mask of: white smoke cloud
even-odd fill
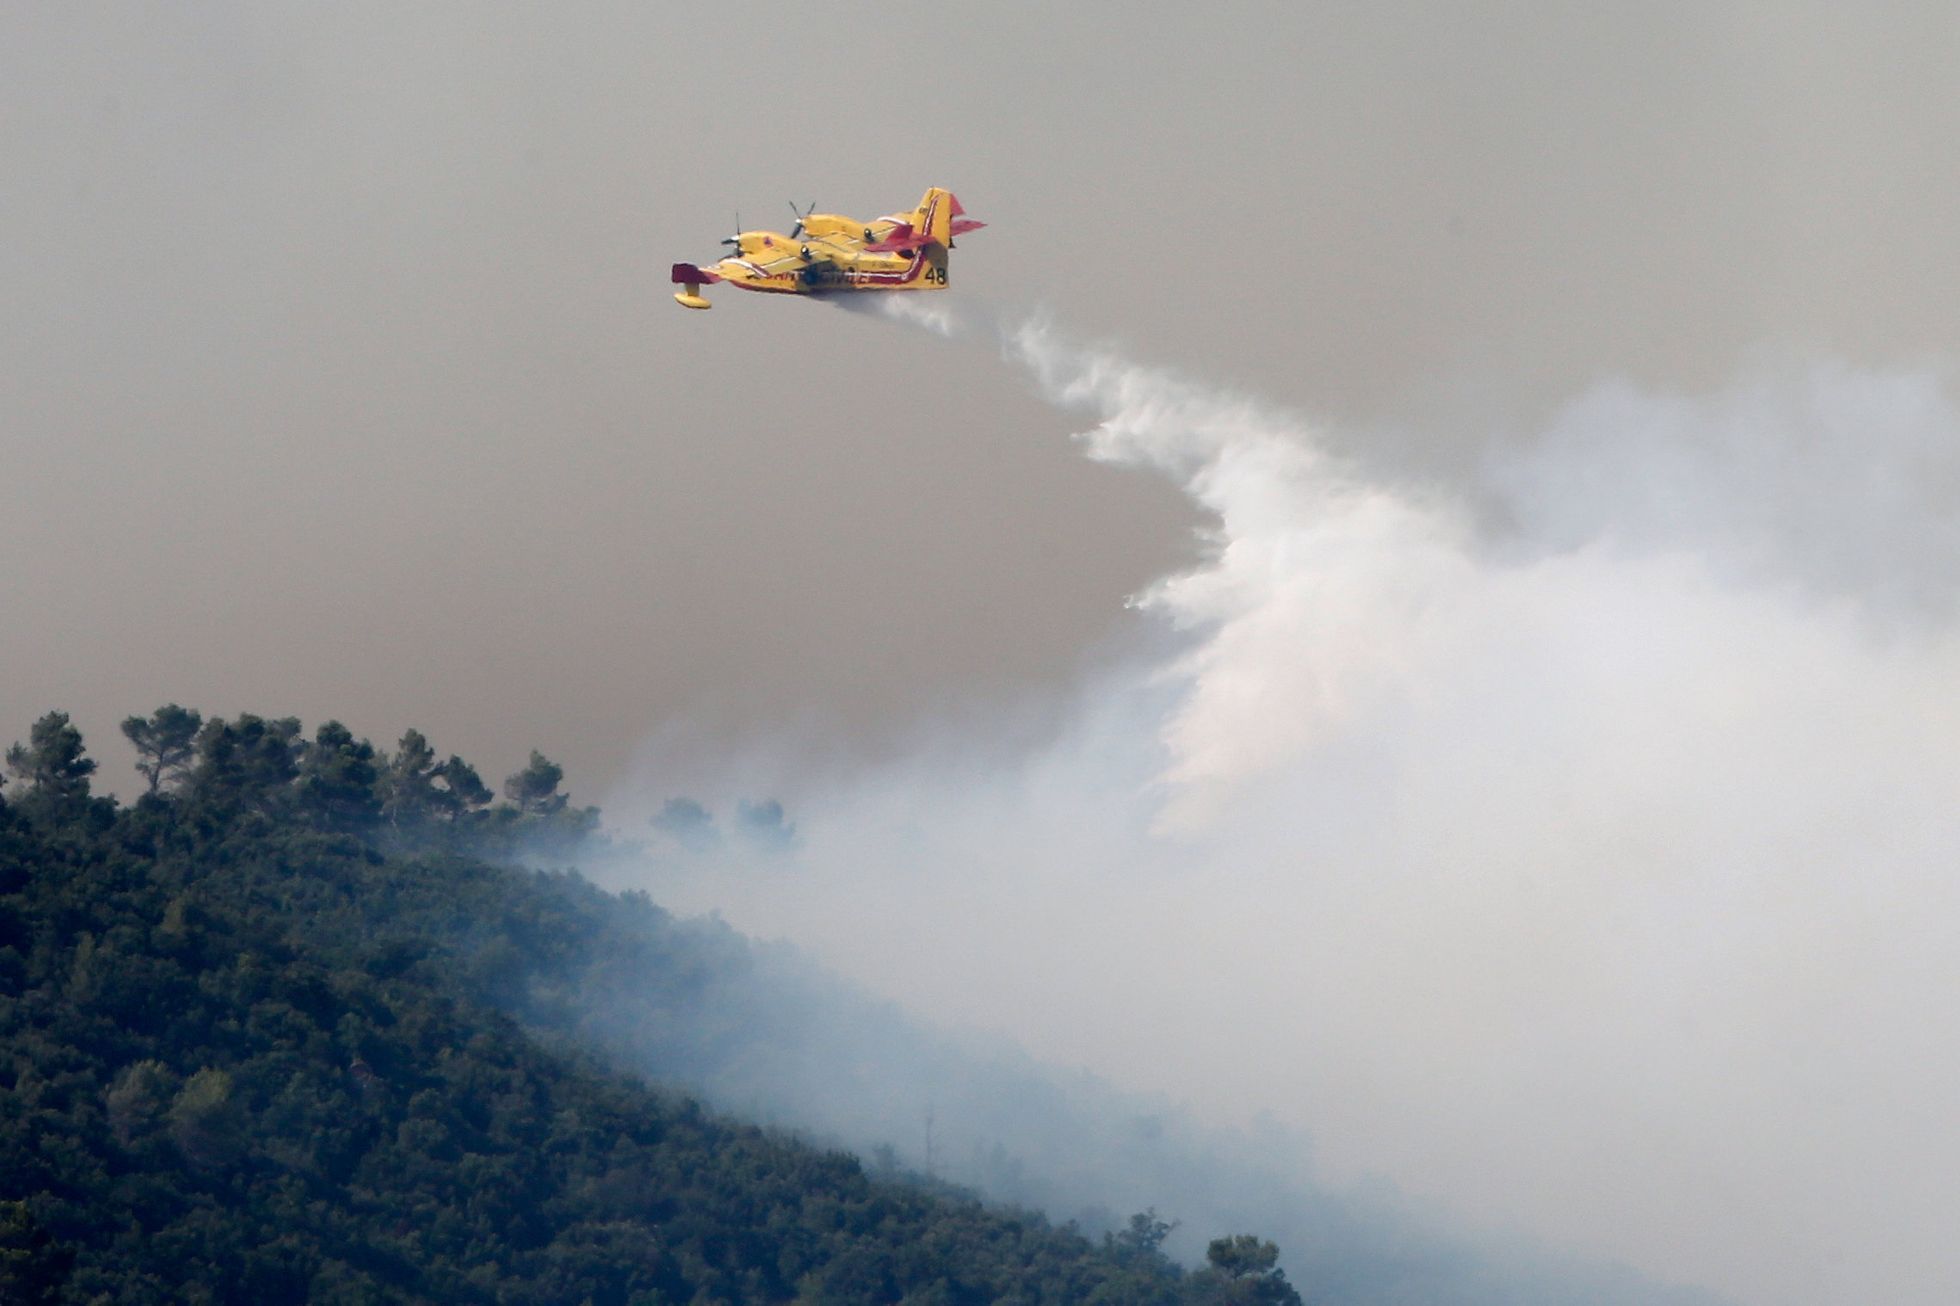
[[[1087,686],[1051,745],[1009,763],[951,740],[902,765],[794,794],[802,846],[792,868],[662,871],[656,894],[804,944],[841,970],[929,1014],[1007,1031],[1039,1054],[1185,1100],[1217,1120],[1271,1118],[1313,1134],[1315,1171],[1335,1183],[1378,1174],[1461,1215],[1765,1304],[1960,1300],[1959,1224],[1960,1102],[1960,746],[1960,635],[1953,624],[1960,419],[1935,376],[1771,370],[1713,396],[1651,395],[1617,384],[1588,395],[1453,496],[1379,483],[1330,455],[1298,419],[1063,339],[1038,323],[1000,331],[1005,351],[1054,402],[1089,413],[1088,455],[1172,477],[1217,519],[1206,561],[1138,598],[1183,639],[1172,657]]]

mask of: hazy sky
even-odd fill
[[[787,200],[875,215],[947,184],[990,226],[956,256],[957,294],[1016,309],[1043,304],[1076,333],[1339,420],[1353,444],[1443,462],[1607,374],[1712,386],[1764,345],[1828,350],[1852,361],[1951,356],[1959,211],[1951,6],[1661,5],[981,5],[895,22],[889,6],[732,10],[726,5],[13,5],[0,23],[0,718],[16,733],[50,706],[74,711],[118,777],[114,721],[161,703],[340,717],[384,742],[412,723],[499,775],[541,745],[589,790],[604,787],[645,733],[684,714],[713,736],[802,726],[818,746],[883,737],[924,708],[1051,679],[1125,624],[1123,597],[1188,554],[1195,515],[1161,484],[1081,463],[1019,377],[829,308],[723,293],[713,314],[686,314],[667,299],[666,264],[711,255],[738,208],[750,225],[787,219]]]
[[[689,887],[742,922],[794,933],[863,980],[1224,1111],[1277,1110],[1353,1175],[1379,1170],[1440,1201],[1762,1302],[1951,1301],[1951,1104],[1960,1087],[1951,939],[1960,427],[1947,382],[1960,345],[1958,12],[1950,4],[1359,4],[1280,6],[11,6],[0,25],[0,742],[65,707],[127,789],[117,719],[162,703],[340,718],[385,745],[412,724],[497,779],[537,746],[567,765],[574,791],[632,820],[735,753],[805,804],[814,871],[797,891]],[[1057,333],[949,342],[884,317],[720,291],[707,315],[671,303],[667,264],[712,256],[734,218],[781,226],[791,200],[867,217],[908,206],[937,183],[992,225],[961,243],[947,299],[1013,324],[1042,309]],[[1252,1073],[1206,1078],[1247,1045],[1270,1055]],[[1035,722],[1005,746],[977,720]],[[1103,423],[1092,460],[1068,437]]]

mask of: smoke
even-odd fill
[[[1170,646],[1086,681],[1044,745],[1011,756],[949,738],[876,772],[775,783],[799,829],[788,858],[659,861],[646,886],[675,907],[722,910],[741,929],[790,938],[848,975],[932,1018],[1005,1032],[1041,1057],[1177,1100],[1214,1123],[1275,1122],[1313,1137],[1292,1163],[1325,1184],[1383,1178],[1474,1228],[1520,1230],[1555,1245],[1762,1303],[1946,1302],[1960,1294],[1952,1103],[1960,1100],[1960,821],[1960,648],[1952,600],[1960,574],[1960,418],[1937,375],[1766,366],[1715,395],[1654,394],[1616,383],[1579,398],[1537,435],[1500,442],[1474,478],[1416,488],[1343,460],[1299,418],[1063,338],[1046,324],[969,320],[893,297],[881,309],[945,335],[996,343],[1052,402],[1085,414],[1088,457],[1169,476],[1215,519],[1203,562],[1136,597]],[[731,765],[731,795],[755,775]]]

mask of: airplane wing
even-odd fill
[[[691,263],[675,263],[672,269],[672,281],[683,288],[674,296],[685,308],[704,309],[710,305],[700,291],[705,286],[727,281],[746,289],[779,293],[798,293],[812,289],[837,260],[840,248],[826,241],[798,241],[773,233],[744,233],[731,241],[739,251],[704,267]]]
[[[803,254],[796,244],[785,241],[767,241],[740,255],[722,259],[712,267],[725,280],[746,284],[763,284],[797,277],[813,260]]]

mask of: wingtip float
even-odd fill
[[[741,231],[721,243],[734,247],[729,255],[705,268],[692,263],[674,263],[672,270],[676,302],[692,310],[712,307],[702,290],[722,281],[741,289],[766,293],[822,295],[842,292],[945,289],[949,284],[948,254],[956,237],[987,225],[969,217],[951,191],[928,188],[916,209],[866,222],[839,215],[799,211],[791,232]]]

